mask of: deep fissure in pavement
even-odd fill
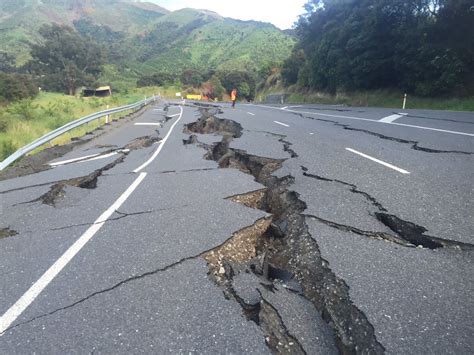
[[[97,186],[98,178],[106,171],[111,169],[120,163],[124,162],[125,156],[129,153],[122,153],[122,155],[117,159],[103,167],[94,171],[88,175],[81,177],[65,180],[58,182],[51,186],[50,190],[36,199],[27,202],[21,203],[23,204],[32,203],[40,201],[44,204],[55,207],[57,202],[65,197],[65,187],[69,186],[87,189],[95,189]]]
[[[306,215],[333,228],[345,231],[349,231],[361,235],[378,239],[386,240],[409,247],[422,247],[430,249],[447,248],[452,248],[460,250],[474,250],[474,245],[457,241],[444,239],[424,234],[429,230],[416,224],[402,219],[397,216],[388,213],[387,209],[371,195],[363,191],[359,190],[357,186],[337,179],[332,179],[309,173],[307,167],[301,166],[303,172],[303,176],[326,182],[331,182],[344,185],[350,187],[350,192],[364,196],[371,204],[377,208],[379,212],[370,213],[373,217],[393,231],[396,235],[391,235],[384,232],[364,231],[355,227],[341,224],[312,215]]]
[[[196,143],[207,149],[206,159],[217,161],[220,168],[235,168],[254,177],[256,181],[266,186],[263,196],[254,191],[252,196],[232,196],[233,201],[242,201],[246,206],[260,209],[272,215],[272,221],[268,228],[256,241],[256,256],[245,263],[237,263],[229,258],[222,257],[216,274],[216,268],[210,263],[210,274],[219,285],[223,287],[226,297],[235,299],[241,304],[247,317],[259,324],[266,337],[267,346],[276,353],[298,353],[298,349],[305,351],[290,333],[284,327],[281,317],[265,317],[262,313],[262,304],[266,304],[262,298],[249,304],[243,300],[235,290],[234,279],[243,273],[251,273],[260,278],[261,287],[272,289],[280,286],[280,282],[284,281],[288,289],[300,294],[313,303],[320,314],[333,330],[336,344],[340,352],[345,354],[358,352],[383,353],[385,348],[377,341],[373,328],[362,311],[351,303],[348,286],[329,269],[327,261],[322,258],[316,241],[311,237],[303,214],[306,206],[297,193],[288,189],[295,179],[291,176],[279,178],[270,175],[282,166],[283,160],[255,156],[229,146],[233,138],[240,136],[242,129],[239,124],[233,121],[215,118],[210,110],[200,109],[202,116],[197,122],[186,126],[185,133],[218,133],[223,136],[221,142],[211,145]],[[216,123],[227,128],[219,132]],[[281,338],[275,334],[285,334]],[[271,344],[281,344],[277,348]],[[289,145],[283,148],[288,152]],[[276,307],[271,307],[277,313]],[[254,201],[254,205],[248,201]]]
[[[18,234],[18,232],[7,227],[8,228],[0,228],[0,239],[9,237],[14,236]]]
[[[44,204],[55,207],[57,202],[65,198],[65,187],[68,186],[89,189],[95,189],[97,186],[98,178],[103,175],[104,172],[113,168],[117,165],[123,162],[130,151],[147,148],[160,141],[159,136],[142,136],[134,139],[122,148],[118,150],[111,150],[101,153],[106,154],[116,151],[121,155],[118,158],[101,168],[96,170],[85,176],[64,180],[54,183],[48,192],[33,200],[21,203],[24,204],[36,202],[40,201]],[[160,133],[156,130],[157,135]]]

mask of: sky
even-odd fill
[[[225,17],[229,17],[242,20],[253,20],[265,22],[269,22],[282,29],[292,28],[299,15],[304,12],[303,6],[308,0],[146,0],[155,3],[172,11],[187,7],[210,10],[216,12]]]

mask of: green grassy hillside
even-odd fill
[[[0,51],[14,55],[18,65],[24,64],[29,58],[30,44],[39,42],[38,30],[41,25],[48,23],[59,23],[71,25],[82,35],[92,37],[107,49],[109,61],[100,80],[124,88],[135,82],[139,76],[160,72],[178,74],[184,69],[192,68],[204,71],[226,69],[236,69],[256,72],[262,68],[281,63],[290,53],[295,41],[293,37],[271,25],[252,21],[240,21],[224,18],[215,13],[204,10],[187,9],[171,12],[151,3],[122,0],[4,0],[0,1]]]
[[[38,34],[38,29],[44,24],[57,23],[73,26],[76,21],[87,20],[95,25],[107,28],[114,32],[122,33],[126,36],[134,35],[147,30],[161,17],[170,11],[150,3],[138,3],[131,1],[119,0],[0,0],[0,50],[15,56],[18,65],[24,64],[29,58],[29,47],[31,43],[38,43],[41,39]]]

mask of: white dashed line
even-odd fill
[[[282,123],[278,121],[273,121],[274,123],[287,127],[288,127],[290,126],[284,123]]]
[[[397,171],[403,174],[409,174],[411,173],[403,169],[397,167],[393,165],[382,161],[378,159],[372,157],[363,153],[362,153],[350,148],[346,148],[346,150],[356,154],[373,161],[392,169]]]
[[[91,226],[42,276],[25,292],[17,302],[10,307],[0,319],[0,337],[10,326],[24,311],[74,257],[94,236],[102,227],[108,219],[122,205],[140,184],[146,176],[146,173],[141,173],[133,183],[128,188]]]
[[[255,114],[250,112],[247,112],[247,114],[254,116],[255,116]]]

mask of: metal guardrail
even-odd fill
[[[19,149],[0,163],[0,172],[18,159],[41,146],[69,131],[82,125],[100,118],[116,113],[137,108],[140,108],[147,105],[151,102],[156,101],[156,97],[154,95],[153,97],[128,105],[110,109],[102,111],[80,118],[50,132],[27,145]]]

